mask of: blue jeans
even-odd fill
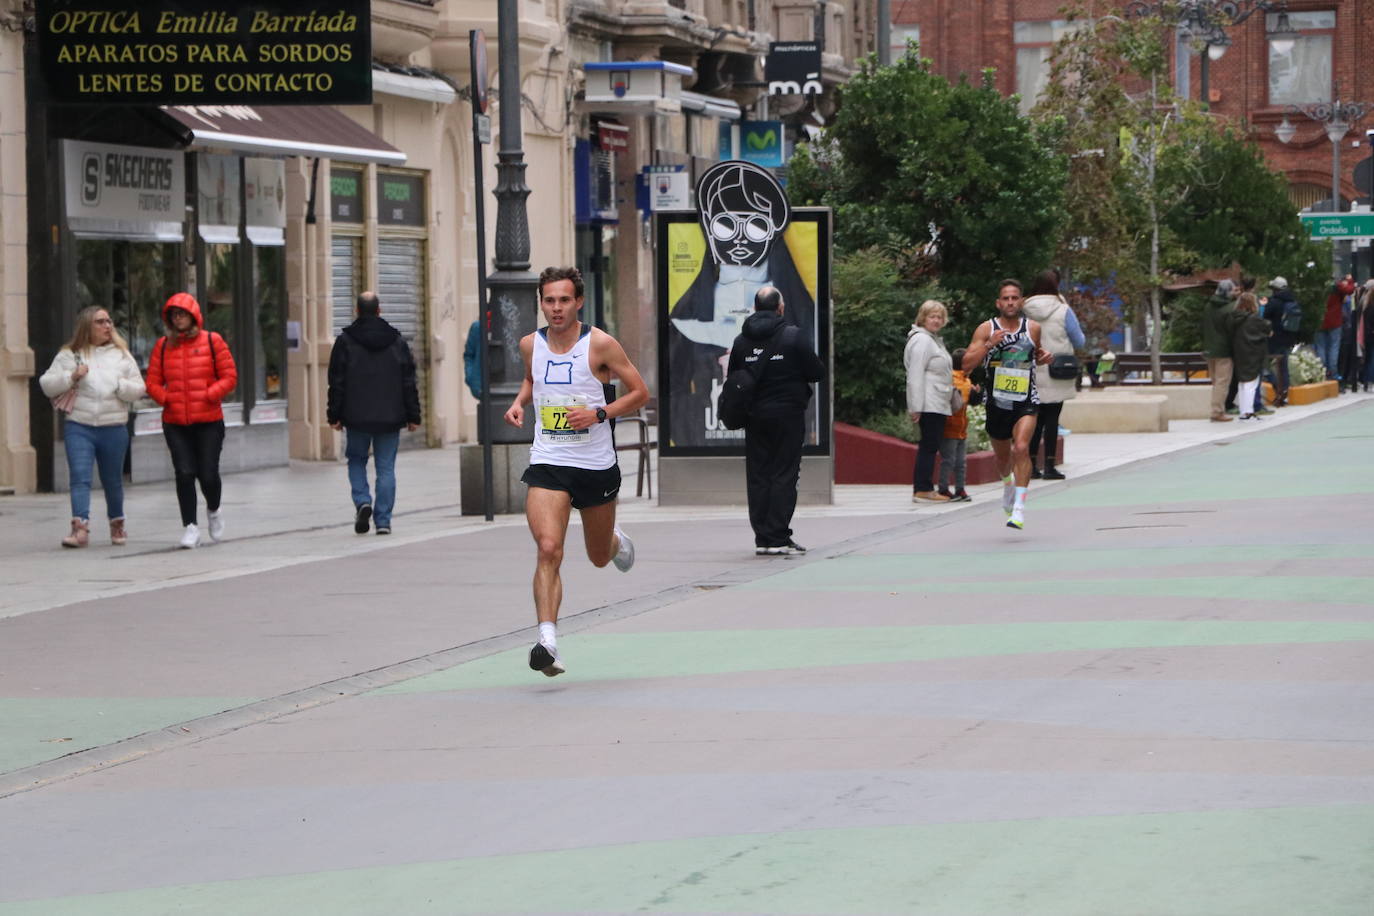
[[[1342,327],[1326,330],[1318,330],[1314,337],[1314,348],[1326,370],[1328,379],[1335,379],[1339,377],[1339,357],[1342,334]]]
[[[399,443],[400,430],[374,434],[349,427],[346,431],[346,454],[354,508],[372,503],[375,526],[390,528],[396,488],[395,465]],[[367,475],[368,448],[372,451],[375,467],[376,498],[374,502],[369,490]]]
[[[123,467],[129,444],[128,430],[126,425],[92,426],[68,420],[64,428],[64,442],[69,472],[72,517],[89,520],[93,464],[97,467],[106,502],[107,515],[110,520],[123,518]]]

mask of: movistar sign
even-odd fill
[[[779,121],[741,121],[739,125],[740,137],[740,158],[763,167],[781,167],[784,163],[783,134],[783,124]]]

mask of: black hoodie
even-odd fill
[[[804,339],[799,329],[789,323],[784,316],[774,311],[756,311],[746,319],[732,347],[727,371],[732,372],[745,366],[745,357],[772,344],[777,351],[764,368],[754,390],[754,399],[748,415],[760,418],[786,416],[804,411],[813,395],[810,383],[822,380],[825,374],[825,366]]]
[[[396,329],[378,316],[364,316],[358,318],[336,338],[329,363],[327,420],[331,423],[340,422],[346,427],[375,433],[396,431],[409,423],[420,424],[421,416],[415,365],[410,349]]]

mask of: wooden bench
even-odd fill
[[[1204,354],[1200,352],[1186,353],[1161,353],[1160,360],[1163,384],[1210,384],[1207,362]],[[1150,353],[1125,353],[1117,355],[1113,367],[1105,372],[1099,369],[1098,385],[1120,384],[1125,385],[1154,384]]]

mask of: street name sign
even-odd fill
[[[1341,240],[1374,237],[1374,213],[1352,213],[1324,214],[1299,214],[1312,237],[1318,239],[1328,238]]]

